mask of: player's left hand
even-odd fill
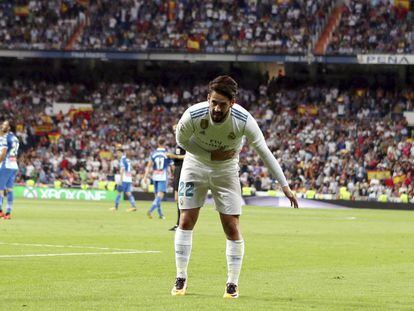
[[[286,197],[290,200],[291,206],[291,207],[298,208],[298,203],[294,193],[291,190],[289,186],[283,186],[282,189]]]

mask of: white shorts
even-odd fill
[[[190,209],[202,207],[205,201],[206,195],[209,188],[211,190],[217,211],[223,214],[230,215],[240,215],[242,202],[239,175],[239,170],[238,166],[224,167],[213,168],[204,164],[197,160],[187,156],[184,161],[181,173],[178,192],[180,209]]]

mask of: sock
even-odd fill
[[[121,195],[119,192],[118,194],[115,201],[115,207],[117,210],[121,199]]]
[[[227,240],[226,245],[226,252],[228,272],[228,276],[227,283],[233,283],[237,285],[241,269],[243,259],[244,251],[244,240]]]
[[[182,278],[187,278],[187,269],[190,257],[192,245],[192,236],[193,230],[184,230],[177,228],[175,235],[175,255],[176,261],[177,277]]]
[[[159,198],[157,208],[158,213],[159,217],[163,217],[163,214],[161,206],[161,202],[162,202],[161,198]]]
[[[3,196],[0,196],[0,212],[2,212],[3,198]]]
[[[150,212],[151,213],[156,209],[158,209],[158,205],[159,205],[161,201],[160,197],[156,196],[156,197],[153,202],[151,207]]]
[[[11,207],[13,202],[14,196],[13,197],[13,192],[8,192],[7,195],[7,201],[6,210],[6,214],[10,214],[11,210]]]
[[[135,208],[136,206],[134,196],[131,194],[129,197],[129,201],[131,205],[131,206]]]
[[[177,225],[176,223],[177,227],[179,225],[180,215],[180,211],[178,201],[177,204],[177,215],[178,213],[177,221]]]

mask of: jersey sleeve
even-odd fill
[[[263,161],[265,165],[269,170],[274,178],[283,186],[287,186],[288,184],[285,176],[282,170],[280,165],[269,149],[264,138],[263,134],[256,121],[250,114],[246,124],[245,131],[245,135],[249,143],[256,151],[260,157]]]
[[[179,121],[177,126],[176,135],[176,140],[179,145],[185,150],[190,153],[194,155],[202,158],[209,161],[211,160],[211,153],[202,148],[195,142],[193,138],[194,128],[192,120],[188,108]]]

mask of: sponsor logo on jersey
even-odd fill
[[[207,129],[209,125],[209,121],[206,119],[202,119],[200,122],[200,127],[203,129]]]

